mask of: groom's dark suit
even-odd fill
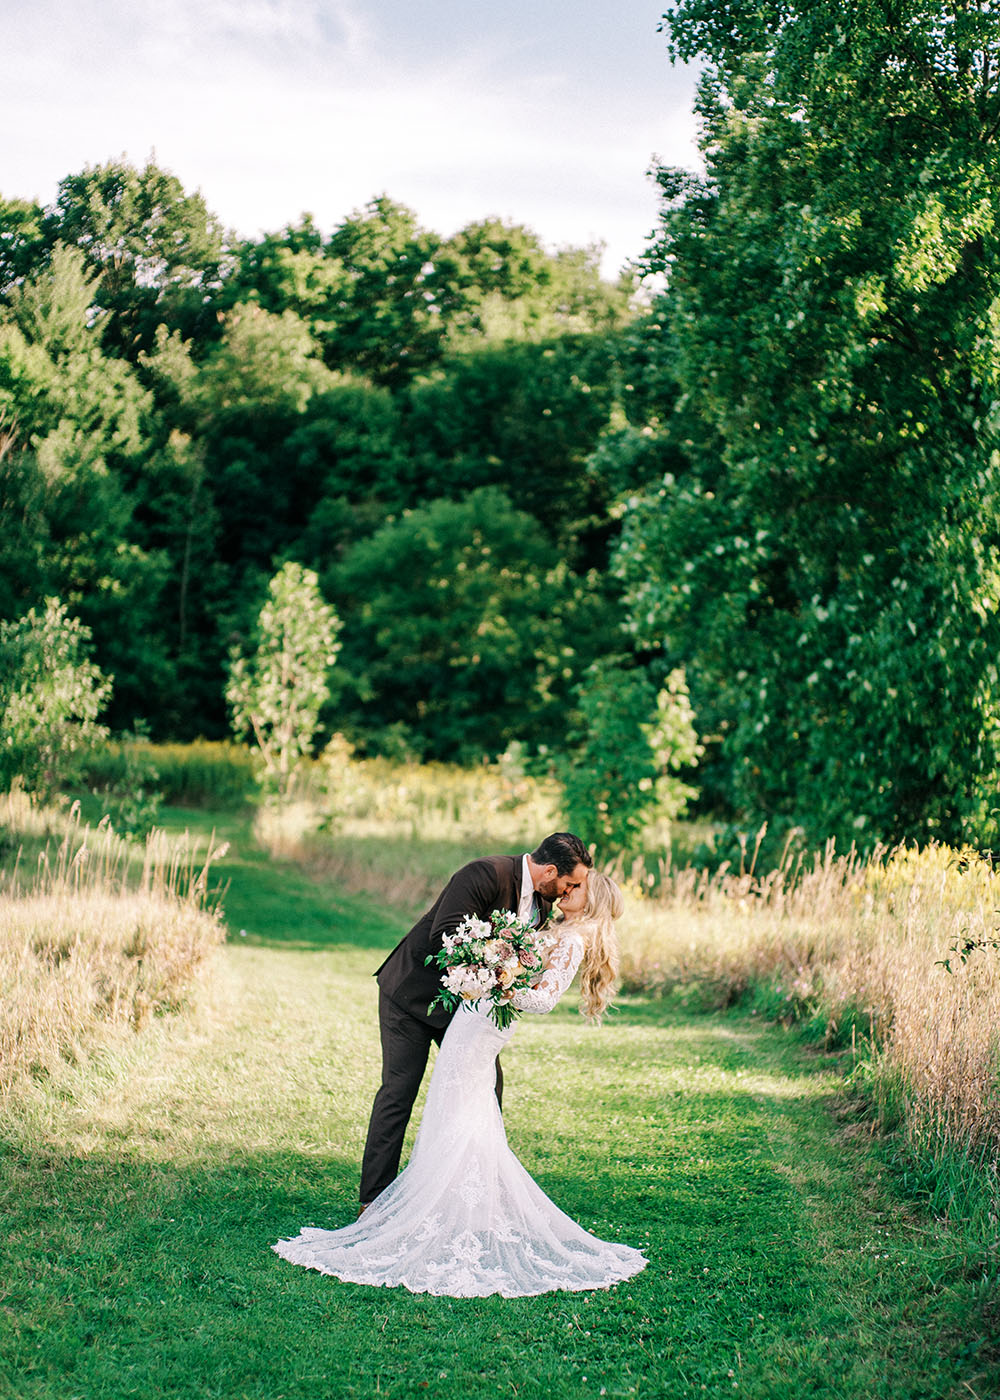
[[[467,914],[487,919],[492,910],[517,911],[520,902],[523,856],[490,856],[475,860],[458,870],[434,903],[384,961],[375,974],[380,987],[379,1014],[383,1061],[382,1084],[375,1098],[363,1160],[360,1194],[361,1203],[371,1202],[396,1176],[405,1132],[427,1060],[431,1042],[440,1044],[452,1014],[439,1006],[431,1013],[428,1008],[440,989],[441,970],[424,960],[440,950],[443,935],[454,931]],[[551,907],[549,901],[536,894],[540,918],[543,922]],[[498,1098],[502,1088],[502,1075],[498,1064]]]

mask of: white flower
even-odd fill
[[[491,924],[472,915],[467,915],[458,926],[456,932],[462,942],[492,937],[492,931]]]
[[[443,979],[443,984],[447,990],[468,1000],[477,999],[494,984],[492,976],[487,969],[464,966],[457,966],[448,970]]]

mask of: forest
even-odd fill
[[[180,740],[226,734],[228,657],[250,637],[271,576],[290,561],[314,572],[339,628],[319,742],[340,733],[361,753],[474,764],[518,745],[528,764],[586,774],[591,800],[651,811],[661,779],[693,785],[701,811],[847,844],[911,838],[992,844],[997,834],[998,713],[998,166],[997,22],[985,11],[905,3],[872,24],[827,5],[793,8],[780,24],[767,3],[726,7],[690,0],[665,16],[673,55],[701,62],[702,173],[658,167],[660,224],[617,284],[601,279],[595,248],[547,249],[527,227],[486,218],[445,237],[384,194],[326,233],[308,216],[256,240],[236,237],[166,169],[114,160],[65,176],[51,205],[0,200],[0,618],[6,619],[5,704],[17,693],[17,620],[57,598],[107,681],[100,717],[112,730]]]

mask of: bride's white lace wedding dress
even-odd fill
[[[420,1127],[408,1166],[357,1221],[337,1230],[304,1228],[298,1237],[274,1244],[275,1251],[289,1261],[353,1283],[407,1287],[410,1291],[452,1296],[527,1296],[549,1291],[606,1288],[639,1272],[647,1262],[638,1249],[599,1239],[585,1231],[551,1202],[509,1149],[495,1092],[495,1059],[518,1023],[501,1032],[486,1014],[467,1002],[455,1014],[438,1052]],[[549,1012],[571,982],[583,952],[580,933],[567,924],[537,988],[516,995],[514,1007],[525,1012]]]

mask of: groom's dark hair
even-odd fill
[[[554,865],[559,876],[569,875],[579,863],[589,868],[592,866],[592,859],[589,851],[580,838],[572,833],[558,832],[545,837],[531,855],[531,859],[538,865]]]

